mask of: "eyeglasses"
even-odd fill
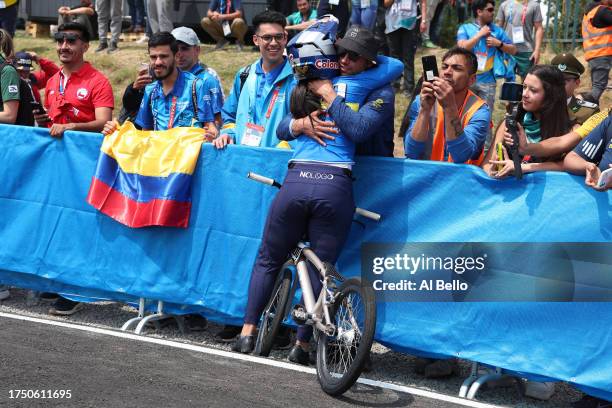
[[[488,7],[490,8],[485,8],[486,11],[493,13],[495,11],[494,7]]]
[[[79,40],[83,41],[83,38],[77,34],[73,33],[72,33],[59,32],[54,34],[54,38],[57,43],[62,44],[65,40],[69,44],[75,44],[77,40]]]
[[[259,38],[265,43],[267,44],[271,43],[273,39],[278,43],[279,43],[285,38],[285,34],[283,33],[276,33],[278,34],[255,35]]]
[[[337,53],[339,59],[343,59],[345,55],[353,62],[355,62],[360,58],[359,54],[353,51],[347,50],[340,48],[338,48]]]

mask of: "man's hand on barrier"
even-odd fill
[[[119,126],[118,122],[115,120],[111,120],[113,121],[107,121],[104,125],[102,132],[103,135],[106,136],[113,133]]]
[[[234,144],[234,142],[232,138],[228,135],[227,134],[223,134],[218,137],[212,141],[213,146],[218,149],[222,149],[226,147],[229,144]]]
[[[612,189],[612,179],[608,179],[607,183],[603,187],[598,186],[598,182],[602,172],[601,171],[598,166],[594,163],[590,162],[586,164],[585,171],[585,184],[591,187],[596,190],[601,192],[606,191]],[[612,165],[609,166],[612,168]]]
[[[50,134],[52,137],[59,138],[63,137],[63,133],[67,130],[71,130],[74,129],[75,125],[74,123],[69,123],[67,124],[53,124],[50,129]]]
[[[293,120],[292,131],[294,135],[303,134],[308,136],[323,146],[327,146],[325,140],[333,141],[336,138],[328,133],[338,134],[338,130],[333,121],[324,121],[319,118],[320,115],[324,114],[324,111],[316,110],[307,117],[299,119]]]

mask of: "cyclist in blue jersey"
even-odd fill
[[[289,252],[306,233],[313,250],[323,262],[335,263],[347,237],[355,209],[352,190],[351,170],[354,163],[355,143],[374,134],[375,129],[361,129],[360,106],[371,91],[399,77],[404,65],[395,59],[376,57],[376,43],[371,32],[361,27],[351,27],[344,38],[333,45],[336,27],[335,19],[323,19],[293,39],[287,48],[295,75],[300,82],[291,94],[291,110],[293,117],[285,121],[285,133],[279,128],[277,135],[282,138],[296,139],[295,148],[284,183],[269,210],[261,243],[250,281],[247,308],[240,339],[231,347],[235,351],[247,353],[253,350],[255,341],[254,334],[263,309],[271,294],[275,279]],[[308,344],[312,330],[310,326],[299,326],[296,345],[291,351],[289,357],[291,361],[308,364]],[[315,298],[321,290],[320,278],[316,270],[308,269]],[[309,130],[302,123],[318,123]],[[363,123],[372,125],[373,121],[364,119]],[[327,106],[327,111],[323,113],[321,103]],[[343,57],[338,61],[336,48]],[[339,70],[346,75],[337,76]],[[324,114],[326,119],[318,119]]]

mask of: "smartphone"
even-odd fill
[[[150,64],[145,62],[141,62],[140,64],[139,73],[148,70],[148,74],[153,78],[154,78],[154,75],[153,70]]]
[[[422,57],[423,73],[424,81],[432,81],[434,77],[439,77],[439,75],[436,57],[432,55]]]
[[[504,101],[511,102],[520,102],[522,99],[522,95],[523,85],[518,83],[510,82],[505,82],[502,86],[501,95],[500,99]]]

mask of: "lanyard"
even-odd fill
[[[527,9],[527,5],[523,3],[522,7],[521,22],[523,26],[525,24]],[[510,13],[508,17],[508,24],[512,25],[513,24],[512,19],[513,13],[514,15],[514,10],[516,3],[513,3],[511,8]]]
[[[225,14],[230,14],[231,4],[231,0],[227,0],[226,3],[226,7]]]
[[[176,111],[177,103],[177,97],[175,96],[173,96],[170,111],[168,125],[168,129],[174,128],[173,127]]]
[[[284,82],[284,78],[276,86],[274,91],[270,102],[266,113],[266,119],[269,119],[271,115],[272,111],[278,97],[278,95],[282,86]]]
[[[62,71],[60,71],[59,76],[59,85],[58,90],[61,96],[62,95],[63,97],[65,90],[64,84],[65,80],[67,82],[65,79],[65,77]]]

